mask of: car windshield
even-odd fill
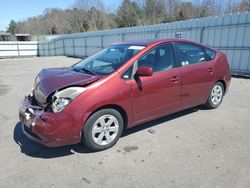
[[[146,46],[126,45],[115,45],[104,49],[89,57],[72,66],[73,70],[80,72],[84,72],[89,74],[100,75],[106,75],[111,73],[115,71],[128,60],[136,54]]]

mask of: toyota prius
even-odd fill
[[[217,108],[221,103],[230,83],[231,77],[228,62],[224,53],[210,47],[190,41],[173,39],[175,40],[163,40],[119,43],[112,45],[69,67],[44,69],[36,76],[31,93],[22,101],[19,111],[19,116],[22,123],[22,130],[27,137],[46,146],[53,147],[83,142],[87,147],[94,151],[99,151],[112,147],[118,140],[122,133],[126,129],[160,117],[199,105],[203,105],[210,109]]]

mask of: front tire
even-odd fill
[[[224,95],[224,87],[222,83],[220,82],[216,82],[212,88],[209,95],[208,99],[205,105],[205,107],[210,108],[208,109],[213,109],[218,107],[221,103],[223,99]]]
[[[121,115],[117,110],[108,108],[107,109],[103,109],[96,112],[92,115],[91,116],[86,122],[83,129],[82,140],[87,147],[93,151],[98,151],[107,149],[111,147],[117,142],[121,135],[123,130],[123,119]]]

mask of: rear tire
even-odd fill
[[[209,95],[207,102],[205,103],[205,107],[206,107],[210,109],[214,109],[218,107],[221,103],[223,99],[224,95],[224,87],[222,83],[220,82],[216,82],[212,88]]]
[[[123,130],[123,119],[121,115],[117,110],[108,108],[107,109],[103,109],[96,112],[92,115],[90,117],[86,122],[83,129],[82,140],[85,145],[90,149],[93,151],[99,151],[107,149],[111,147],[117,142],[121,135]]]

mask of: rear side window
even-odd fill
[[[187,65],[200,63],[206,61],[206,58],[204,50],[201,46],[189,43],[179,42],[175,43],[175,44],[178,51],[179,57],[179,59],[181,66],[185,66]]]
[[[205,52],[207,57],[208,62],[209,60],[213,60],[215,58],[216,54],[216,52],[215,51],[208,48],[205,48]]]

